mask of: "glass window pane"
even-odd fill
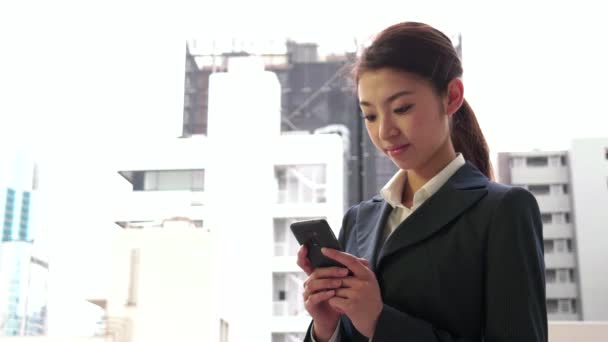
[[[526,159],[526,163],[528,167],[544,167],[548,165],[548,158],[546,157],[527,157]]]
[[[556,270],[554,269],[546,269],[545,274],[546,279],[546,283],[554,283],[556,279]]]
[[[528,189],[531,192],[535,195],[546,195],[550,194],[550,186],[548,185],[530,185]]]
[[[544,240],[544,249],[545,253],[553,253],[554,249],[554,241],[552,240]]]
[[[550,299],[546,301],[547,307],[547,312],[550,313],[557,313],[558,311],[558,301],[555,299]]]

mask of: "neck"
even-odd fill
[[[411,205],[415,193],[431,179],[443,169],[452,161],[456,158],[456,153],[451,143],[448,144],[448,145],[438,151],[425,163],[418,168],[407,170],[407,180],[403,193],[403,198],[402,200],[405,205]]]

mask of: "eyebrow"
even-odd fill
[[[410,95],[414,93],[413,91],[403,90],[405,91],[400,91],[388,97],[384,102],[385,103],[389,103],[393,101],[402,96],[406,95]],[[366,101],[361,101],[359,102],[361,106],[371,106],[371,103],[370,103]]]

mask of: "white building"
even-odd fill
[[[606,208],[608,201],[608,164],[606,153],[608,146],[608,140],[575,140],[571,151],[538,151],[517,153],[513,152],[499,154],[499,176],[501,182],[526,188],[534,194],[539,204],[543,225],[546,271],[547,309],[550,320],[608,320],[608,272],[598,272],[608,259],[608,233],[605,229],[605,224],[608,220]]]
[[[40,216],[40,199],[38,189],[38,173],[36,163],[25,153],[10,153],[14,151],[2,151],[0,158],[0,310],[0,336],[30,336],[45,335],[47,327],[47,296],[48,262],[47,254],[39,240],[41,227]]]
[[[570,163],[572,186],[572,195],[574,207],[574,218],[576,225],[577,254],[578,258],[582,307],[582,319],[587,320],[608,320],[608,138],[596,139],[575,140],[570,151]]]
[[[264,191],[270,195],[270,202],[266,209],[258,203],[250,204],[265,220],[265,226],[250,225],[251,221],[237,211],[231,216],[222,215],[220,223],[209,223],[209,211],[230,212],[244,195],[236,196],[230,183],[225,187],[226,195],[234,197],[234,201],[219,200],[205,190],[210,179],[202,180],[210,166],[204,157],[209,148],[205,137],[178,139],[149,156],[137,158],[119,173],[132,184],[133,191],[117,196],[117,224],[124,228],[117,236],[111,270],[115,273],[107,300],[108,316],[127,319],[132,323],[133,341],[151,341],[151,337],[168,336],[181,330],[180,341],[195,340],[217,340],[218,336],[208,334],[218,332],[221,322],[228,322],[230,336],[238,335],[238,316],[257,299],[262,298],[267,317],[256,317],[263,340],[290,341],[289,336],[301,337],[310,320],[301,301],[302,282],[305,278],[294,261],[298,246],[289,229],[289,224],[295,220],[326,217],[337,235],[344,208],[343,144],[339,136],[331,134],[281,136],[269,156],[269,176],[273,181]],[[224,282],[236,282],[234,275],[226,275],[227,264],[235,264],[238,270],[254,269],[257,275],[245,282],[237,282],[231,293],[238,292],[242,294],[247,287],[257,285],[255,299],[242,295],[240,305],[228,311],[221,295]],[[243,229],[250,230],[255,237],[242,239],[265,249],[254,248],[258,256],[249,256],[221,243],[225,230],[232,230],[239,236],[250,234]],[[169,228],[163,218],[186,218],[190,229]],[[215,199],[222,205],[209,205]],[[145,312],[153,307],[155,314]],[[194,318],[198,321],[192,323],[186,318]],[[176,293],[183,300],[176,300]]]
[[[302,337],[310,321],[301,301],[302,282],[306,278],[296,265],[297,243],[288,227],[295,219],[326,218],[337,235],[345,207],[344,184],[344,143],[338,134],[280,134],[280,88],[275,74],[250,67],[249,60],[232,60],[230,72],[213,75],[210,82],[209,135],[169,141],[146,142],[125,151],[120,173],[126,181],[125,193],[116,195],[115,212],[118,230],[112,261],[111,291],[102,299],[110,317],[128,322],[132,341],[176,340],[183,341],[222,341],[228,336],[231,341],[291,341]]]
[[[295,261],[299,246],[288,225],[295,221],[319,218],[327,218],[337,237],[341,223],[345,200],[343,192],[344,175],[343,168],[343,146],[337,135],[282,136],[285,148],[277,152],[275,164],[275,179],[278,186],[277,197],[272,209],[273,226],[272,297],[272,318],[271,322],[272,342],[282,342],[301,341],[310,320],[302,301],[302,284],[305,279],[305,274],[301,272]]]

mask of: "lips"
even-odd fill
[[[390,155],[395,155],[403,152],[411,145],[409,144],[401,144],[403,145],[397,145],[388,147],[384,150]]]

